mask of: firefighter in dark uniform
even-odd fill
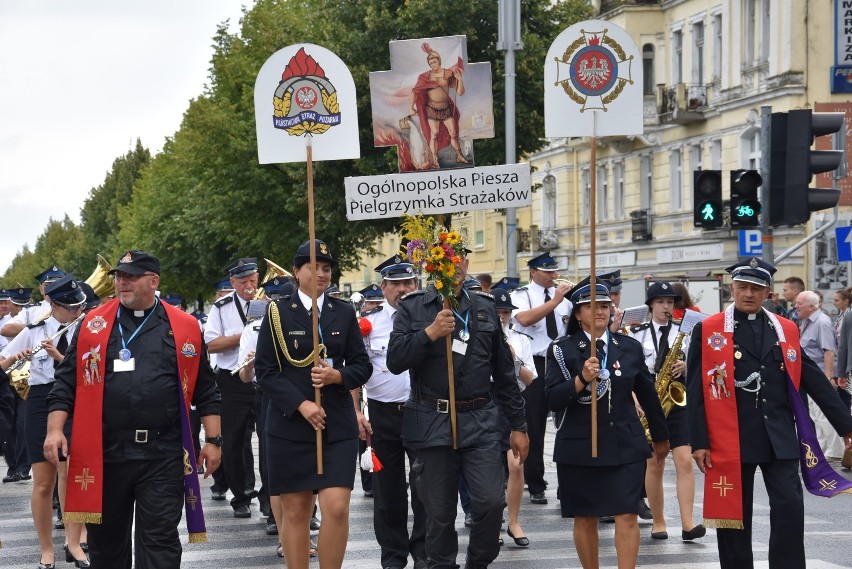
[[[318,546],[322,567],[338,568],[342,566],[348,535],[348,515],[358,450],[358,426],[351,391],[366,383],[372,371],[353,307],[347,302],[324,294],[337,263],[326,244],[318,239],[315,244],[316,264],[316,282],[312,282],[309,241],[299,247],[293,260],[293,272],[298,282],[298,290],[271,303],[259,329],[255,363],[256,376],[265,396],[270,399],[265,428],[270,495],[280,495],[284,514],[281,532],[286,563],[290,569],[307,569],[309,562],[309,530],[316,491],[322,516]],[[312,309],[312,294],[316,294],[320,366],[314,366]],[[321,431],[323,474],[317,472],[317,431]],[[315,388],[321,391],[321,407],[315,404]]]
[[[634,339],[608,330],[611,309],[608,288],[596,282],[594,309],[591,303],[591,286],[588,278],[573,287],[567,296],[573,304],[567,335],[553,342],[548,350],[545,390],[549,410],[557,412],[557,432],[554,453],[557,468],[562,517],[574,517],[574,543],[583,567],[598,567],[598,521],[601,516],[615,516],[615,543],[619,566],[635,567],[640,540],[637,516],[646,459],[654,455],[657,461],[664,461],[669,449],[668,434],[662,409],[640,345]],[[597,376],[597,458],[591,456],[591,381]],[[653,454],[647,443],[643,428],[635,411],[633,393],[645,411],[653,440]],[[591,341],[591,330],[593,323],[597,340]]]
[[[503,453],[501,449],[502,430],[497,403],[511,425],[511,447],[521,462],[525,460],[529,445],[523,403],[515,377],[513,362],[492,297],[486,293],[465,290],[461,285],[466,275],[468,263],[466,257],[458,268],[454,293],[460,302],[457,310],[443,309],[443,299],[434,287],[411,293],[400,300],[388,351],[387,366],[391,374],[409,371],[411,388],[404,412],[402,434],[405,446],[413,452],[417,489],[426,509],[426,546],[429,569],[457,567],[458,540],[455,525],[458,496],[459,475],[463,474],[470,490],[473,520],[465,565],[467,569],[486,568],[499,554],[498,539],[505,496]],[[446,339],[449,334],[452,338],[457,421],[457,449],[453,448],[449,411]]]
[[[847,448],[852,447],[852,418],[842,405],[826,376],[801,349],[796,325],[762,308],[772,289],[772,276],[776,270],[771,264],[756,258],[749,258],[726,269],[732,276],[731,290],[734,302],[726,311],[707,318],[692,330],[687,372],[687,404],[694,460],[705,475],[704,510],[705,526],[716,527],[721,568],[726,569],[748,569],[753,567],[752,526],[754,475],[759,465],[770,502],[770,533],[768,559],[770,568],[805,569],[803,493],[799,473],[800,441],[807,442],[800,428],[798,436],[795,423],[808,417],[794,417],[793,385],[799,375],[800,385],[819,406],[839,433],[844,435]],[[724,500],[740,493],[739,516],[721,516],[730,509]],[[727,361],[711,366],[706,363],[721,356]]]
[[[220,398],[197,322],[189,315],[163,303],[155,295],[159,282],[160,262],[148,252],[133,250],[126,253],[110,273],[115,275],[116,299],[89,313],[77,329],[63,361],[56,370],[54,386],[47,400],[49,411],[47,436],[44,442],[45,457],[55,465],[69,447],[61,428],[71,414],[74,418],[73,439],[82,436],[70,458],[65,516],[78,516],[87,522],[89,554],[93,568],[131,569],[134,551],[136,569],[179,569],[182,551],[178,530],[182,505],[186,504],[188,524],[190,519],[189,506],[198,498],[196,466],[206,462],[205,478],[218,467],[221,456],[219,417]],[[194,454],[188,418],[188,397],[201,413],[207,438],[195,465],[188,458]],[[102,499],[101,511],[79,508],[100,491]],[[135,527],[135,543],[131,549],[131,532]],[[102,453],[102,479],[97,474]],[[72,490],[79,492],[77,501],[72,500]],[[197,364],[197,375],[189,371]]]

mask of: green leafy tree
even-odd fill
[[[356,83],[362,157],[358,160],[318,162],[314,166],[317,236],[330,244],[343,269],[355,267],[377,237],[396,228],[399,219],[346,222],[343,183],[345,176],[385,174],[396,172],[396,149],[373,148],[368,72],[389,68],[389,40],[452,35],[467,35],[469,61],[492,61],[496,138],[475,143],[477,164],[504,163],[502,54],[494,48],[497,37],[497,4],[491,0],[454,1],[444,0],[301,0],[259,0],[244,13],[239,34],[229,34],[223,25],[215,36],[209,87],[189,105],[179,131],[167,141],[161,154],[153,159],[137,184],[131,202],[119,208],[121,229],[117,240],[123,248],[146,248],[161,256],[164,287],[202,298],[230,261],[239,256],[264,256],[288,268],[295,248],[307,238],[307,179],[304,164],[260,165],[257,161],[253,98],[255,77],[263,62],[278,49],[294,43],[317,43],[340,55],[349,67]],[[589,3],[582,0],[526,0],[523,4],[523,50],[517,53],[516,68],[519,93],[516,108],[518,156],[542,147],[543,121],[543,66],[548,45],[564,27],[591,15]]]

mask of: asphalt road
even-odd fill
[[[227,502],[215,502],[209,499],[209,479],[203,482],[204,505],[210,542],[205,544],[187,544],[186,527],[181,527],[181,538],[184,544],[183,567],[188,569],[215,568],[280,568],[284,563],[275,556],[277,538],[264,535],[265,524],[253,502],[251,519],[235,519]],[[571,522],[560,517],[555,497],[556,475],[554,465],[548,463],[549,505],[532,505],[525,500],[521,512],[521,524],[532,545],[526,550],[510,546],[511,540],[504,534],[505,546],[492,566],[497,569],[564,569],[581,567],[572,542]],[[844,495],[831,499],[818,498],[805,493],[805,538],[809,569],[852,568],[852,495]],[[666,507],[670,539],[665,541],[651,540],[649,522],[641,522],[642,535],[639,559],[640,567],[698,569],[718,567],[715,531],[710,529],[706,537],[692,544],[673,538],[679,536],[679,521],[675,496],[673,465],[668,464],[665,475]],[[38,563],[38,546],[29,511],[30,481],[0,486],[0,569],[33,569]],[[372,500],[364,496],[357,480],[351,503],[350,534],[344,567],[348,569],[378,569],[380,556],[372,528]],[[768,567],[767,556],[770,529],[768,501],[761,482],[757,479],[755,495],[754,548],[757,567]],[[616,567],[612,524],[601,524],[601,567]],[[468,531],[463,525],[463,516],[459,509],[458,526],[460,546],[459,563],[463,564]],[[702,475],[697,471],[696,520],[701,520]],[[59,568],[68,567],[60,558],[63,532],[56,531],[54,537]],[[552,426],[547,438],[547,453],[552,450],[553,434]],[[315,558],[311,563],[312,567],[319,567]]]

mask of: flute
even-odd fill
[[[27,362],[31,361],[34,356],[44,349],[43,343],[41,343],[34,347],[29,355],[16,361],[8,368],[7,373],[17,370],[23,367]],[[53,340],[61,335],[85,317],[85,313],[83,313],[76,318],[76,319],[57,330],[54,334],[50,336],[43,341]]]
[[[236,375],[243,369],[254,362],[255,358],[255,355],[251,355],[253,356],[248,357],[236,368],[231,372],[232,376]]]

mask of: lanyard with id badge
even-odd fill
[[[119,320],[122,308],[120,305],[116,317],[117,322],[122,348],[119,352],[119,358],[113,361],[113,372],[126,372],[135,370],[135,360],[129,347],[131,343],[135,338],[155,311],[160,300],[155,298],[155,303],[153,308],[129,338],[125,340],[123,328]]]
[[[465,311],[464,316],[452,308],[453,315],[462,323],[462,328],[459,332],[458,338],[453,339],[452,346],[452,351],[461,355],[465,355],[468,347],[468,341],[470,337],[469,328],[469,318],[471,310],[470,307]],[[462,289],[465,296],[470,299],[469,295],[466,289]]]

